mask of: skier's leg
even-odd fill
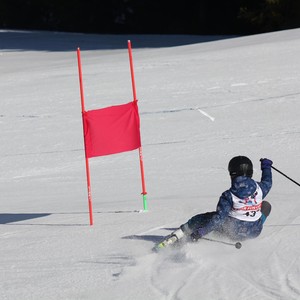
[[[206,225],[211,219],[214,214],[216,214],[216,212],[206,212],[208,213],[204,213],[193,216],[188,222],[180,226],[180,227],[185,234],[188,235],[189,235],[197,230],[202,227],[206,226]]]
[[[167,239],[176,241],[181,239],[184,237],[190,236],[194,231],[206,225],[207,223],[210,219],[213,213],[202,213],[204,214],[199,214],[193,217],[186,223],[182,225],[168,236],[167,236],[165,240]]]
[[[164,248],[178,242],[180,240],[184,238],[190,238],[191,234],[196,230],[205,225],[210,219],[214,213],[214,212],[210,213],[206,213],[197,215],[193,217],[186,223],[182,225],[177,229],[169,235],[166,237],[159,243],[154,247],[154,250],[157,250],[161,248]]]

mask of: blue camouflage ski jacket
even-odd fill
[[[256,190],[258,184],[262,191],[262,198],[264,199],[272,187],[272,176],[271,167],[262,170],[261,182],[257,182],[250,178],[245,176],[239,176],[232,180],[232,184],[230,189],[226,191],[220,196],[216,211],[210,213],[200,214],[189,220],[189,227],[198,230],[200,236],[205,235],[212,231],[216,231],[225,235],[234,240],[242,240],[256,237],[261,233],[263,226],[264,218],[263,216],[256,221],[252,222],[239,220],[230,216],[229,215],[233,207],[233,203],[232,194],[239,198],[243,199],[251,196]]]

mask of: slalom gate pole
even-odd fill
[[[297,185],[300,186],[300,184],[294,180],[292,179],[288,176],[276,168],[272,166],[270,167],[288,179]]]
[[[139,149],[139,153],[140,167],[141,173],[142,187],[143,205],[144,211],[148,211],[147,196],[145,180],[144,169],[143,157],[142,150],[142,145]],[[133,101],[137,101],[136,89],[135,82],[134,70],[133,63],[132,50],[131,46],[131,42],[132,41],[128,40],[128,48],[130,67],[131,76],[133,95]]]
[[[93,214],[92,205],[91,186],[90,171],[89,162],[86,150],[86,142],[84,137],[85,156],[86,172],[87,181],[88,199],[89,214],[90,224],[92,227],[93,223]],[[80,52],[80,48],[78,48],[77,51],[78,68],[79,74],[80,91],[81,101],[82,112],[83,132],[83,138],[84,136],[85,131],[84,112],[85,114],[84,95],[83,85],[82,74],[81,59]]]

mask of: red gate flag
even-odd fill
[[[133,101],[129,103],[95,110],[87,111],[83,113],[84,127],[84,135],[86,154],[88,158],[113,154],[133,150],[141,147],[140,128],[140,124],[137,101]]]

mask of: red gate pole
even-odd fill
[[[84,139],[85,153],[86,173],[87,180],[88,200],[89,213],[90,223],[91,227],[93,224],[92,200],[91,191],[91,186],[90,171],[89,162],[86,150],[86,146],[85,137]],[[80,48],[78,48],[77,51],[78,68],[79,74],[80,91],[81,101],[82,114],[83,130],[83,137],[85,132],[84,112],[85,114],[84,95],[83,85],[82,74],[81,59],[80,52]]]
[[[143,146],[139,147],[139,156],[141,173],[142,187],[143,203],[144,211],[148,211],[147,196],[145,180],[144,169],[143,156],[142,151],[142,147]],[[136,91],[135,80],[133,64],[132,50],[131,46],[131,42],[132,41],[128,40],[128,48],[130,65],[131,77],[132,82],[133,98],[134,100],[132,101],[137,101]]]

